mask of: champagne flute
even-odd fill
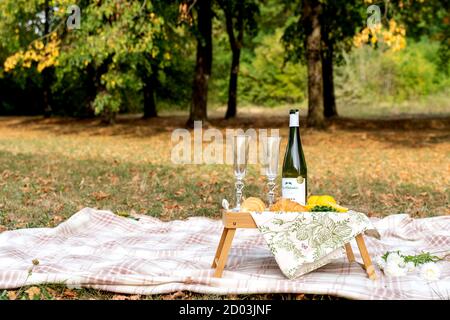
[[[275,195],[274,193],[275,185],[275,180],[278,174],[278,164],[280,145],[281,137],[277,136],[270,136],[265,139],[263,146],[263,164],[264,172],[268,180],[267,184],[268,186],[268,194],[269,208],[274,202]]]
[[[242,197],[242,191],[244,187],[244,183],[243,180],[246,174],[249,150],[249,145],[250,135],[237,135],[233,137],[233,153],[234,173],[236,181],[235,183],[236,193],[236,206],[234,211],[240,212],[240,205]]]

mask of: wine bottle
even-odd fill
[[[285,154],[282,172],[282,197],[295,201],[302,205],[306,205],[307,185],[307,168],[300,137],[299,126],[299,112],[296,108],[295,110],[290,110],[290,125],[289,139]]]

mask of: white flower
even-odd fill
[[[396,265],[400,267],[404,267],[405,265],[405,263],[404,258],[397,253],[395,252],[391,252],[393,253],[389,253],[389,254],[387,257],[387,264],[391,264]]]
[[[421,270],[421,277],[426,280],[430,281],[434,281],[439,279],[441,272],[441,271],[439,267],[436,263],[433,262],[429,262],[422,265]]]
[[[415,264],[412,262],[407,262],[405,266],[405,268],[406,268],[408,272],[413,272],[415,269]]]
[[[384,269],[384,273],[388,276],[393,277],[397,277],[404,276],[407,274],[407,270],[406,268],[401,266],[397,263],[398,261],[394,260],[396,261],[388,261],[385,266]]]
[[[381,270],[385,270],[384,269],[386,265],[386,261],[381,257],[383,256],[378,256],[376,260],[376,263]]]

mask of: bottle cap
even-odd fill
[[[297,109],[291,109],[290,112],[290,121],[289,126],[292,127],[299,127],[299,110]]]

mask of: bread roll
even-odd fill
[[[241,211],[246,212],[254,211],[257,212],[261,212],[265,211],[266,206],[264,202],[260,199],[256,197],[250,197],[246,199],[245,199],[242,204],[241,207]]]
[[[288,199],[282,198],[270,207],[270,211],[292,212],[304,212],[308,211],[307,208],[294,201]]]

